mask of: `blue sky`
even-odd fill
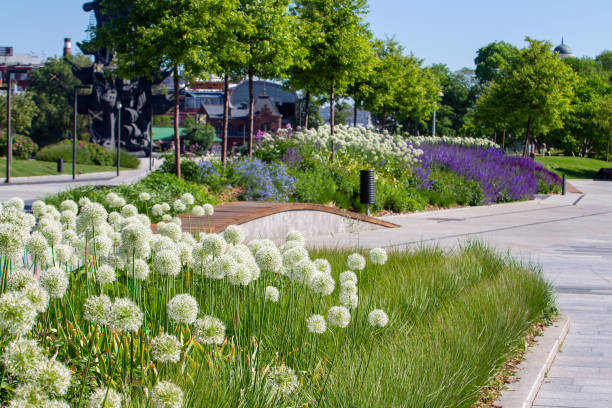
[[[425,60],[425,64],[445,63],[452,69],[458,69],[464,66],[472,66],[476,49],[492,41],[503,40],[522,47],[525,35],[559,44],[562,36],[577,56],[595,56],[605,49],[612,49],[612,25],[608,22],[612,14],[612,0],[514,0],[510,1],[488,0],[449,0],[427,1],[389,0],[370,0],[370,14],[366,17],[376,37],[394,36],[408,51]],[[13,46],[17,53],[33,52],[40,55],[52,56],[61,54],[64,37],[71,37],[74,43],[87,37],[85,31],[89,21],[89,15],[81,10],[83,0],[6,0],[2,6],[2,22],[0,26],[0,46]]]

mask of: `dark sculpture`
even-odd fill
[[[91,43],[78,43],[84,54],[94,56],[94,64],[89,67],[79,67],[73,64],[72,69],[75,76],[80,79],[83,84],[92,86],[92,93],[88,95],[79,95],[78,112],[82,114],[88,114],[91,119],[91,126],[92,142],[108,147],[116,147],[116,140],[118,115],[121,114],[121,127],[119,136],[120,146],[129,151],[138,151],[143,150],[148,153],[150,147],[153,115],[164,114],[173,106],[173,102],[164,95],[152,95],[152,85],[159,85],[171,73],[162,71],[155,75],[153,80],[142,78],[131,80],[113,79],[109,73],[113,55],[112,51],[106,48],[98,49],[92,49]],[[112,17],[104,13],[100,5],[101,0],[96,0],[83,4],[84,11],[95,13],[97,26],[100,27],[110,21]]]

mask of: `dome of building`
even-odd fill
[[[561,44],[554,48],[554,52],[560,54],[558,55],[562,58],[574,57],[574,55],[571,49],[568,45],[564,44],[563,37],[562,40]]]

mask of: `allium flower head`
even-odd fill
[[[17,377],[33,378],[40,368],[46,359],[41,348],[34,339],[17,338],[9,343],[2,355],[2,361],[7,373]]]
[[[164,250],[170,250],[176,253],[176,244],[171,238],[164,236],[160,234],[155,234],[157,235],[152,235],[151,245],[156,252],[160,252]],[[164,228],[159,226],[158,228]],[[165,223],[164,226],[165,228]]]
[[[60,224],[54,223],[45,227],[41,231],[44,237],[46,238],[49,245],[54,246],[60,243],[62,239],[62,228]]]
[[[325,332],[327,328],[326,322],[324,316],[316,314],[309,316],[307,320],[307,325],[308,331],[312,333],[321,334]]]
[[[383,310],[379,309],[375,309],[370,312],[368,316],[368,320],[370,325],[376,327],[376,326],[381,327],[385,327],[388,323],[389,319],[388,316]]]
[[[59,209],[63,212],[65,211],[69,211],[75,214],[78,213],[78,206],[76,202],[72,200],[66,200],[61,202]]]
[[[173,241],[178,242],[180,241],[182,234],[182,227],[174,223],[168,223],[163,226],[163,228],[159,228],[159,232],[163,235],[172,239]]]
[[[103,326],[109,324],[110,312],[112,305],[110,298],[104,294],[99,296],[92,296],[86,299],[83,309],[83,316],[85,320],[95,325]]]
[[[16,225],[12,223],[8,223],[0,223],[0,257],[13,258],[19,256],[22,252],[26,243],[26,235],[24,231]]]
[[[55,267],[51,267],[40,273],[39,278],[40,285],[46,290],[51,298],[63,298],[69,284],[69,280],[65,272],[59,268]]]
[[[341,291],[340,295],[339,296],[339,302],[346,307],[350,309],[356,309],[359,303],[359,299],[357,294],[350,291]]]
[[[147,279],[149,275],[149,266],[147,262],[141,259],[135,259],[132,267],[130,276],[137,280],[143,281]]]
[[[278,302],[279,298],[279,291],[276,287],[272,286],[267,286],[265,289],[265,293],[264,297],[266,301],[270,301],[274,303]]]
[[[297,389],[299,382],[298,377],[292,369],[284,365],[270,368],[267,377],[267,385],[271,390],[273,394],[277,394],[286,395],[290,394]]]
[[[385,249],[381,248],[375,248],[370,251],[369,256],[372,263],[379,265],[383,265],[386,263],[387,259],[387,253]]]
[[[154,270],[158,273],[162,275],[170,276],[174,276],[178,275],[181,269],[181,264],[179,256],[175,252],[168,250],[163,250],[155,254],[153,264]]]
[[[39,369],[38,368],[36,381],[37,385],[50,395],[56,397],[60,397],[65,395],[70,385],[72,374],[70,369],[60,362],[54,359],[46,361]]]
[[[192,214],[197,217],[201,217],[205,215],[204,210],[205,209],[201,206],[197,205],[192,208]]]
[[[235,268],[231,268],[228,272],[227,277],[230,284],[234,285],[238,285],[245,286],[249,284],[253,278],[253,275],[249,266],[245,264],[238,263]]]
[[[160,204],[154,204],[151,209],[151,214],[156,217],[160,217],[164,214],[164,210],[162,205]]]
[[[111,266],[106,264],[102,264],[96,271],[96,280],[100,285],[111,284],[116,280],[116,276],[115,269]]]
[[[167,309],[168,318],[176,323],[191,324],[196,320],[199,310],[198,304],[195,298],[188,294],[179,294],[174,297],[168,302]]]
[[[122,245],[127,248],[133,248],[137,246],[141,245],[148,240],[149,236],[149,232],[144,225],[138,222],[132,222],[128,224],[123,226],[121,230],[122,241]]]
[[[96,228],[106,221],[108,214],[105,208],[101,204],[92,202],[84,206],[82,206],[78,217],[77,218],[77,232],[84,232],[92,228]]]
[[[268,272],[279,273],[283,265],[283,260],[282,256],[279,251],[275,246],[265,246],[258,250],[255,255],[255,259],[260,269],[264,271]]]
[[[209,254],[217,257],[225,253],[226,248],[227,244],[223,237],[217,234],[208,234],[202,241],[202,249]]]
[[[113,242],[112,239],[105,235],[97,235],[90,241],[92,244],[92,249],[91,253],[95,253],[96,256],[108,256],[113,246]]]
[[[4,208],[13,208],[18,211],[23,211],[24,209],[24,202],[21,198],[15,197],[14,197],[3,203]]]
[[[178,199],[174,201],[173,205],[173,209],[178,213],[182,213],[186,211],[186,206],[184,202],[179,199]]]
[[[303,235],[301,232],[294,230],[287,232],[285,239],[286,242],[292,241],[296,241],[300,243],[303,246],[305,244],[305,240]]]
[[[162,362],[170,362],[175,363],[180,360],[181,349],[181,345],[176,337],[176,336],[168,334],[162,334],[152,339],[151,344],[151,356],[154,361]]]
[[[138,210],[135,206],[131,204],[126,204],[128,205],[123,206],[121,210],[121,215],[125,218],[136,216],[138,214]]]
[[[361,255],[357,253],[352,253],[354,254],[349,255],[347,259],[347,264],[349,269],[352,270],[357,270],[359,271],[364,269],[366,263],[365,258]]]
[[[46,290],[39,286],[38,281],[31,282],[33,283],[28,283],[25,287],[21,289],[20,293],[24,296],[30,301],[34,308],[38,313],[42,313],[46,311],[49,303],[49,296]]]
[[[88,197],[81,197],[78,202],[79,206],[82,207],[92,202],[91,201]]]
[[[297,283],[304,284],[308,284],[315,273],[319,273],[317,269],[313,262],[308,259],[303,259],[303,260],[295,264],[292,269],[293,273],[293,278]]]
[[[138,219],[141,224],[147,228],[151,226],[151,219],[145,214],[138,214],[134,217],[137,219]]]
[[[115,299],[110,309],[108,323],[113,330],[118,331],[130,331],[137,332],[142,324],[143,314],[135,303],[126,298]]]
[[[141,192],[138,197],[140,201],[149,201],[151,198],[151,196],[146,192]]]
[[[247,245],[253,255],[254,255],[261,249],[265,247],[272,247],[276,248],[276,246],[274,242],[268,239],[257,239],[250,241]]]
[[[31,271],[19,266],[15,266],[9,271],[8,275],[6,285],[7,283],[7,289],[11,291],[17,291],[21,290],[31,283],[38,283]]]
[[[72,246],[67,245],[63,244],[59,244],[61,245],[57,245],[54,249],[55,257],[56,261],[60,264],[63,264],[68,263],[74,254],[74,250]]]
[[[222,279],[227,276],[231,274],[235,273],[235,269],[238,267],[238,263],[229,255],[223,255],[216,258],[212,263],[211,267],[207,272],[207,277],[213,279]]]
[[[25,334],[31,330],[35,323],[37,312],[34,306],[28,299],[18,292],[6,292],[0,296],[0,329],[4,329],[12,335],[20,336]]]
[[[190,193],[185,193],[181,195],[180,199],[186,206],[190,206],[194,204],[195,200],[193,195]]]
[[[167,212],[170,211],[170,207],[171,208],[169,204],[165,202],[161,203],[161,205],[163,212]]]
[[[212,216],[214,213],[214,207],[210,204],[204,204],[203,206],[204,212],[206,216]]]
[[[351,317],[349,311],[346,307],[342,306],[332,306],[328,311],[327,316],[327,320],[330,325],[338,327],[343,328],[347,327],[350,322]]]
[[[41,256],[48,248],[48,244],[45,237],[39,232],[35,231],[29,237],[26,244],[26,248],[29,253],[34,256]]]
[[[151,400],[153,408],[183,408],[183,391],[176,385],[168,381],[160,381],[153,389],[151,395]]]
[[[326,274],[331,274],[332,270],[331,264],[330,264],[328,260],[320,258],[319,259],[315,259],[313,262],[319,271],[320,271]]]
[[[235,245],[243,242],[245,237],[244,232],[242,228],[235,225],[229,225],[223,233],[223,237],[227,243]]]
[[[76,226],[76,214],[77,213],[67,210],[62,212],[60,216],[60,223],[64,226],[68,227],[69,228],[75,228]]]
[[[290,249],[283,253],[283,265],[289,268],[304,260],[308,260],[309,256],[308,252],[303,246],[298,246]]]
[[[88,401],[87,408],[121,408],[122,402],[122,398],[120,394],[111,389],[101,388],[97,388],[91,395]]]
[[[32,212],[35,216],[37,218],[39,218],[43,213],[46,203],[41,200],[37,200],[33,202],[31,206]]]
[[[162,217],[163,222],[167,223],[171,221],[172,220],[172,216],[169,214],[164,214]]]
[[[315,293],[320,294],[324,296],[330,295],[334,291],[335,285],[335,281],[331,275],[323,272],[316,272],[311,275],[310,280],[308,284],[311,290]]]
[[[225,327],[221,320],[211,316],[205,316],[194,321],[194,339],[200,343],[211,345],[215,344],[219,345],[224,343],[225,339]]]
[[[10,408],[30,408],[47,407],[47,403],[49,402],[49,398],[37,384],[31,383],[25,383],[27,384],[22,384],[16,387],[13,393],[13,398],[8,406]]]
[[[351,281],[356,285],[358,281],[357,277],[355,273],[351,271],[345,271],[345,272],[340,273],[339,280],[342,286],[345,282]]]

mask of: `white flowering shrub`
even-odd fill
[[[490,140],[482,138],[461,137],[435,136],[408,136],[407,141],[412,145],[417,147],[423,144],[431,144],[429,145],[442,144],[467,147],[500,148],[499,145]]]

